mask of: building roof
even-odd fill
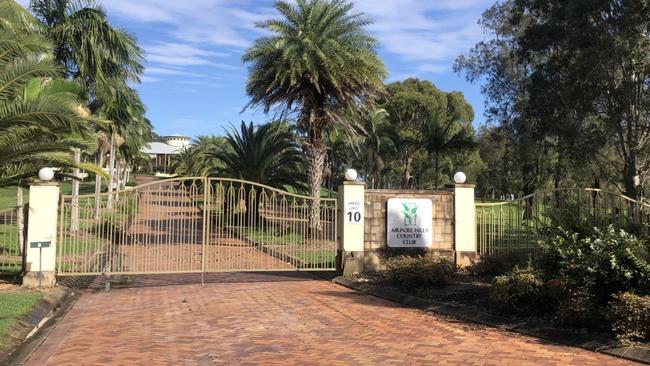
[[[190,139],[190,137],[185,135],[177,134],[179,133],[176,133],[169,135],[163,137],[165,138],[175,137],[179,137],[183,138]]]
[[[159,142],[152,142],[142,148],[140,152],[147,154],[162,154],[173,155],[178,154],[184,147],[173,146],[165,143]]]

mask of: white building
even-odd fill
[[[163,136],[164,142],[152,142],[141,149],[141,152],[148,155],[154,162],[155,168],[162,169],[164,173],[167,173],[172,157],[180,152],[184,148],[190,145],[191,137],[178,134],[173,134],[168,136]]]

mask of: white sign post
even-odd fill
[[[430,199],[398,199],[394,198],[388,200],[387,207],[387,244],[389,247],[402,248],[426,248],[432,246],[432,203]]]
[[[359,201],[346,201],[345,204],[345,223],[348,224],[359,225],[363,225],[363,202]]]

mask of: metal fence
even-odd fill
[[[25,234],[24,225],[25,220],[26,206],[16,206],[3,209],[0,209],[0,274],[5,275],[19,275],[23,273],[24,267],[24,238]]]
[[[86,195],[77,197],[63,196],[60,210],[59,241],[57,247],[57,275],[63,275],[176,273],[238,271],[319,270],[335,269],[336,241],[336,199],[312,198],[247,181],[219,178],[189,177],[157,181],[112,194]],[[310,227],[310,216],[313,208],[317,214],[317,228]]]
[[[605,228],[610,225],[637,231],[647,231],[650,220],[650,205],[636,201],[626,196],[597,189],[560,189],[547,192],[538,192],[512,201],[476,203],[477,241],[479,254],[489,254],[519,251],[534,251],[538,249],[540,240],[548,240],[547,229],[554,226],[562,226],[566,228],[581,227],[592,227]]]

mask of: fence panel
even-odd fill
[[[27,207],[24,205],[0,209],[0,275],[21,275],[24,270],[24,226],[25,214]]]
[[[478,252],[482,254],[490,254],[521,251],[528,252],[538,250],[540,241],[549,240],[547,228],[561,226],[568,229],[597,227],[603,229],[611,225],[636,232],[647,231],[650,220],[650,205],[636,201],[626,196],[597,189],[560,189],[547,192],[539,192],[511,201],[476,203],[477,240]]]

